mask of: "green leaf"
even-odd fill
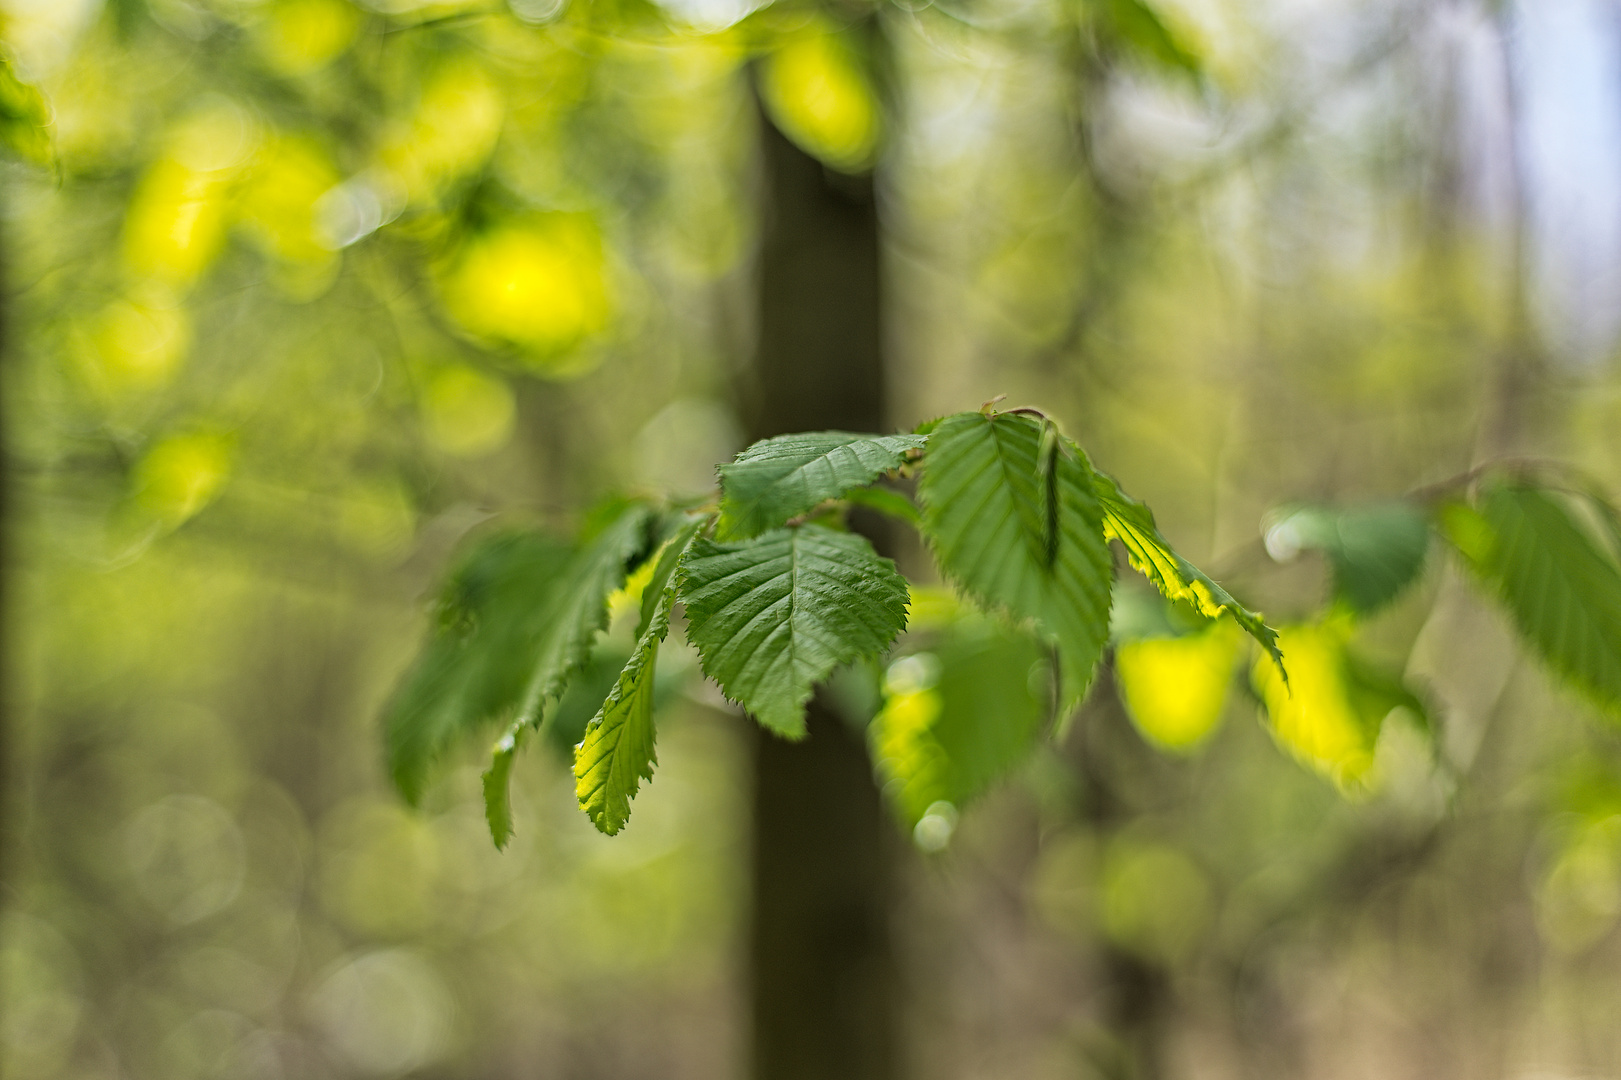
[[[939,802],[960,810],[1024,760],[1039,737],[1046,708],[1043,650],[1029,636],[978,618],[958,621],[932,651],[902,658],[890,666],[884,706],[868,728],[871,751],[887,795],[908,827],[914,827]]]
[[[608,625],[608,600],[650,551],[659,516],[645,503],[626,501],[597,514],[587,527],[587,538],[549,598],[546,624],[532,655],[532,673],[516,718],[522,723],[539,726],[546,703],[560,696],[571,674],[588,660],[592,641]]]
[[[529,675],[528,658],[545,630],[548,601],[575,556],[569,545],[537,533],[503,533],[481,540],[466,553],[450,577],[438,606],[438,616],[420,655],[389,702],[384,717],[387,752],[392,779],[406,799],[414,804],[420,797],[430,764],[456,739],[517,710]]]
[[[722,495],[716,535],[719,540],[747,539],[807,512],[826,500],[840,498],[904,464],[908,453],[923,448],[925,437],[914,435],[875,436],[831,431],[783,436],[757,442],[742,452],[732,463],[719,466]]]
[[[1425,697],[1409,688],[1398,673],[1385,670],[1368,663],[1347,650],[1345,654],[1345,674],[1348,692],[1357,710],[1365,717],[1376,717],[1381,719],[1394,709],[1403,708],[1410,714],[1420,730],[1430,741],[1432,749],[1438,749],[1439,731],[1435,712]]]
[[[643,605],[636,646],[599,712],[589,723],[573,760],[577,799],[591,821],[603,834],[614,835],[629,821],[630,803],[643,779],[651,780],[655,763],[654,674],[659,645],[666,636],[675,593],[674,576],[698,530],[708,521],[707,517],[692,516],[666,546],[643,595]]]
[[[682,568],[679,596],[686,606],[689,639],[698,650],[703,671],[765,726],[791,739],[805,735],[804,708],[816,685],[841,664],[881,654],[905,626],[908,589],[892,562],[877,555],[864,537],[807,524],[797,528],[775,530],[743,543],[721,544],[700,537],[694,541]]]
[[[916,527],[921,527],[922,515],[916,504],[903,493],[884,487],[871,486],[848,491],[845,496],[849,503],[873,510]]]
[[[1455,503],[1441,509],[1440,524],[1447,536],[1507,606],[1520,633],[1556,672],[1613,714],[1621,715],[1621,569],[1597,546],[1564,505],[1542,490],[1516,479],[1483,483],[1473,509]]]
[[[503,533],[475,544],[452,575],[441,601],[439,618],[416,662],[385,710],[385,738],[391,774],[402,795],[412,803],[419,801],[430,765],[456,740],[500,720],[535,726],[547,701],[558,697],[572,672],[587,660],[593,638],[606,626],[608,597],[622,584],[630,567],[646,550],[655,515],[646,504],[625,502],[595,516],[587,542],[575,548],[539,533]]]
[[[55,158],[50,129],[50,110],[43,96],[37,88],[21,79],[9,57],[0,52],[0,144],[25,160],[41,165],[50,165]]]
[[[1060,713],[1066,717],[1083,697],[1107,637],[1113,564],[1102,534],[1101,511],[1093,490],[1092,468],[1083,453],[1049,424],[1021,414],[972,412],[946,417],[929,438],[920,485],[925,531],[944,572],[984,606],[1033,623],[1041,638],[1057,648],[1061,676]]]
[[[1298,549],[1320,550],[1327,556],[1332,570],[1334,599],[1358,614],[1369,614],[1391,601],[1419,576],[1425,563],[1430,534],[1429,521],[1419,507],[1406,501],[1337,510],[1321,507],[1300,507],[1287,510],[1267,531],[1268,549],[1283,558]]]
[[[494,746],[490,767],[482,774],[481,785],[485,806],[486,818],[495,847],[499,850],[504,849],[514,832],[514,828],[510,802],[510,776],[517,752],[526,729],[520,725],[508,731]]]
[[[1159,531],[1150,508],[1125,493],[1113,477],[1098,470],[1093,474],[1097,495],[1103,510],[1104,535],[1123,544],[1132,567],[1142,574],[1168,599],[1185,602],[1206,617],[1215,618],[1227,613],[1264,648],[1278,666],[1286,686],[1288,681],[1277,640],[1277,633],[1264,622],[1264,617],[1238,603],[1226,590],[1178,554]]]

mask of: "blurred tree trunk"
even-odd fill
[[[750,943],[752,1076],[758,1080],[879,1080],[897,1075],[897,1002],[890,913],[896,838],[873,778],[862,736],[819,694],[810,705],[808,739],[796,744],[759,733],[754,744],[753,910]],[[761,159],[764,223],[758,271],[758,340],[741,395],[750,437],[832,428],[875,432],[885,429],[885,383],[881,323],[879,228],[872,178],[841,176],[823,167],[762,119]],[[880,524],[861,522],[862,530],[884,549]]]

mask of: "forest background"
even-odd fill
[[[377,717],[426,628],[428,603],[457,544],[493,520],[570,525],[604,492],[645,488],[701,493],[745,441],[762,221],[761,132],[774,123],[839,186],[874,181],[881,225],[889,430],[992,399],[1039,403],[1156,511],[1177,546],[1281,625],[1319,609],[1327,569],[1278,530],[1285,506],[1378,504],[1502,457],[1562,459],[1621,491],[1621,10],[1600,0],[945,2],[842,7],[793,5],[295,0],[7,1],[3,34],[10,69],[50,104],[36,115],[22,85],[0,87],[14,160],[4,165],[7,708],[0,1065],[7,1077],[723,1077],[745,1072],[752,732],[675,647],[659,716],[660,768],[623,836],[600,837],[575,807],[566,753],[531,751],[514,774],[517,836],[499,853],[485,834],[477,752],[457,758],[414,811],[388,786]],[[1437,735],[1394,709],[1355,785],[1272,738],[1240,671],[1210,731],[1168,752],[1134,728],[1106,670],[1076,724],[982,800],[913,831],[896,822],[898,1007],[909,1073],[926,1076],[1621,1076],[1621,742],[1590,705],[1554,684],[1455,565],[1433,552],[1419,585],[1356,630],[1355,649],[1420,692]]]

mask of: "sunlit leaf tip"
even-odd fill
[[[1260,644],[1274,663],[1286,688],[1289,680],[1277,632],[1266,624],[1263,615],[1242,605],[1221,586],[1175,551],[1158,529],[1153,513],[1145,504],[1127,495],[1111,475],[1094,469],[1095,490],[1103,509],[1103,533],[1123,546],[1131,566],[1151,582],[1168,599],[1186,602],[1209,619],[1228,615]]]

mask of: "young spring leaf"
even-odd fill
[[[704,672],[765,726],[791,739],[805,734],[804,708],[816,685],[841,664],[881,654],[905,626],[908,590],[892,562],[877,555],[864,537],[807,524],[799,528],[779,529],[742,543],[722,544],[700,537],[693,542],[682,568],[679,595],[686,606],[689,640],[696,646]]]
[[[1505,603],[1522,635],[1553,669],[1611,713],[1621,715],[1621,569],[1603,553],[1562,504],[1546,492],[1521,481],[1499,481],[1483,484],[1473,508],[1459,502],[1446,505],[1440,514],[1443,532]]]
[[[924,530],[945,573],[985,606],[1033,623],[1041,637],[1058,648],[1062,714],[1068,715],[1084,694],[1108,633],[1113,564],[1102,534],[1102,514],[1094,491],[1091,466],[1076,446],[1056,433],[1050,425],[1021,414],[972,412],[949,416],[930,434],[919,491],[924,505]]]
[[[868,729],[874,762],[895,808],[909,828],[940,802],[960,810],[1028,756],[1040,733],[1046,709],[1044,679],[1032,677],[1032,669],[1043,662],[1042,650],[1029,636],[979,618],[963,620],[952,626],[931,652],[903,658],[891,666],[884,706]]]
[[[694,517],[668,543],[643,594],[643,606],[635,649],[597,715],[590,721],[575,754],[576,795],[583,810],[598,829],[609,836],[616,833],[629,821],[630,805],[642,779],[651,780],[655,758],[654,673],[659,645],[666,636],[675,592],[674,576],[689,546],[706,519]]]
[[[1168,599],[1186,602],[1206,617],[1213,618],[1228,614],[1265,649],[1282,673],[1282,655],[1277,642],[1277,633],[1265,623],[1262,615],[1242,606],[1223,588],[1177,553],[1159,531],[1151,510],[1143,503],[1125,494],[1113,476],[1094,470],[1094,484],[1103,512],[1103,528],[1106,536],[1121,543],[1133,568],[1140,572]]]
[[[1286,558],[1302,548],[1324,552],[1332,569],[1334,599],[1354,612],[1366,615],[1390,602],[1418,577],[1424,566],[1430,534],[1429,522],[1420,508],[1406,501],[1336,510],[1323,507],[1297,507],[1284,514],[1267,529],[1267,547],[1277,557]]]
[[[722,495],[716,533],[718,540],[742,540],[781,525],[796,515],[806,513],[825,500],[843,497],[847,492],[868,484],[884,473],[902,466],[909,452],[923,448],[925,437],[909,434],[877,436],[828,431],[784,436],[759,441],[740,453],[735,461],[719,466]]]
[[[592,638],[606,625],[608,596],[623,583],[629,564],[646,548],[654,511],[642,503],[619,503],[598,517],[594,533],[578,548],[537,533],[503,533],[475,545],[452,576],[440,605],[440,616],[416,662],[385,710],[385,735],[391,774],[402,795],[414,804],[420,797],[430,765],[453,741],[501,718],[536,725],[546,701],[559,695],[572,671],[587,659]]]

